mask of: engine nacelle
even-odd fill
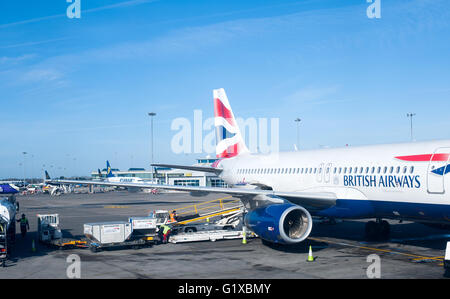
[[[299,243],[308,237],[312,229],[312,218],[309,212],[301,206],[287,203],[288,204],[274,204],[258,208],[251,211],[245,216],[245,225],[262,239],[272,243],[289,244]]]

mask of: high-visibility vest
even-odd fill
[[[27,218],[21,218],[20,221],[21,226],[25,226],[27,223],[28,222]]]
[[[171,222],[176,222],[175,218],[175,214],[174,213],[170,213],[170,218]]]
[[[168,226],[163,226],[163,234],[167,234],[167,233],[170,229],[170,227]]]

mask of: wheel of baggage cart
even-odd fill
[[[92,246],[90,246],[90,251],[94,253],[97,253],[99,250],[100,249],[95,246],[90,245]]]

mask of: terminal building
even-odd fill
[[[228,187],[228,185],[214,173],[194,171],[178,169],[155,167],[155,172],[153,176],[159,184],[190,186],[215,187]],[[111,170],[114,175],[118,177],[136,177],[151,181],[152,177],[152,171],[141,168],[131,168],[125,171],[113,168]],[[212,166],[210,165],[219,159],[206,157],[208,158],[197,159],[196,163],[192,166]],[[93,171],[91,174],[92,179],[98,179],[99,175],[98,171]],[[105,168],[101,172],[101,177],[106,177],[107,170]]]

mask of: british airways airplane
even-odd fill
[[[245,217],[245,226],[269,243],[292,244],[301,242],[309,236],[313,225],[312,217],[325,217],[339,219],[376,219],[366,223],[366,232],[368,236],[389,234],[389,223],[385,219],[408,220],[442,227],[450,228],[450,179],[449,171],[450,140],[397,144],[381,145],[262,154],[251,154],[245,144],[226,95],[224,89],[213,90],[216,134],[216,154],[219,159],[211,167],[185,166],[165,164],[153,164],[159,166],[210,172],[215,173],[232,188],[177,186],[151,184],[109,183],[113,185],[127,187],[170,189],[202,194],[209,193],[225,193],[240,199],[249,211]],[[76,181],[83,184],[99,184],[92,181]]]

